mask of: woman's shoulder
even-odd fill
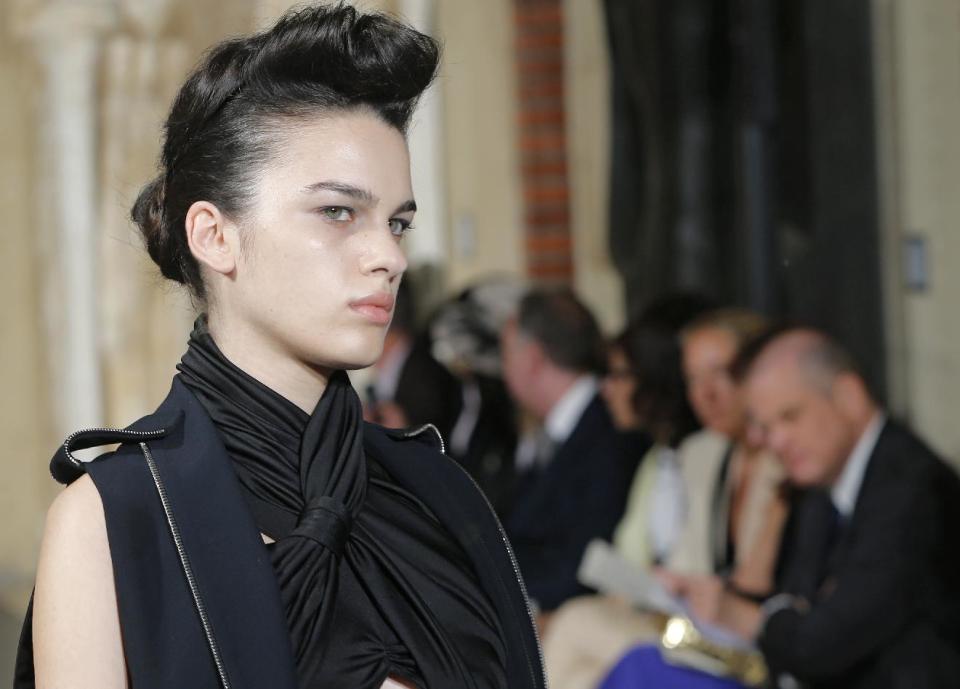
[[[728,438],[707,428],[696,432],[685,439],[678,449],[678,454],[685,480],[689,483],[701,484],[708,487],[719,478],[726,457],[730,447],[730,442]]]
[[[59,493],[50,505],[46,517],[43,534],[39,570],[41,575],[46,566],[53,571],[70,571],[77,575],[78,566],[82,571],[99,554],[105,555],[109,562],[109,549],[104,508],[99,491],[90,476],[83,475],[72,482]]]
[[[44,539],[64,540],[67,547],[76,547],[76,543],[70,543],[70,537],[82,535],[106,537],[103,506],[99,492],[89,475],[84,474],[71,483],[59,493],[52,503],[47,514]]]
[[[678,451],[682,457],[693,456],[697,459],[701,457],[720,460],[730,445],[730,440],[725,436],[712,430],[704,428],[687,436],[679,446]]]

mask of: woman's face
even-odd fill
[[[354,369],[372,364],[380,355],[399,283],[407,263],[399,241],[415,214],[408,151],[403,135],[372,114],[360,111],[318,118],[287,126],[275,157],[266,167],[255,188],[253,205],[237,228],[241,247],[233,276],[219,284],[212,303],[226,329],[241,330],[244,337],[259,345],[258,350],[295,359],[321,369]]]
[[[694,331],[683,341],[683,367],[686,381],[688,398],[695,413],[704,426],[732,438],[739,437],[744,430],[745,414],[739,389],[731,377],[729,370],[737,351],[737,342],[733,335],[726,330],[711,327]]]
[[[602,383],[601,392],[616,426],[620,430],[630,430],[640,428],[641,422],[634,407],[634,395],[637,385],[636,377],[632,371],[626,356],[621,349],[613,347],[608,354],[608,372]]]

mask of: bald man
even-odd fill
[[[712,580],[686,581],[685,588],[695,615],[728,627],[759,644],[775,677],[782,683],[797,680],[815,689],[936,689],[960,686],[960,563],[954,541],[960,522],[960,479],[906,428],[888,419],[871,394],[849,355],[825,335],[812,330],[793,328],[772,332],[749,348],[739,366],[751,415],[769,446],[781,459],[793,485],[809,489],[796,508],[791,539],[784,553],[780,592],[761,605],[737,597]]]

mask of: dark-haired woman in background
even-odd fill
[[[603,386],[603,394],[619,429],[628,437],[639,434],[653,440],[642,460],[632,486],[627,511],[614,534],[614,545],[626,557],[641,567],[664,562],[669,557],[683,526],[686,500],[677,447],[699,424],[687,401],[681,365],[677,329],[659,321],[642,320],[631,325],[612,343],[609,356],[610,368]]]
[[[396,433],[362,423],[359,401],[343,370],[367,366],[378,357],[406,261],[398,245],[415,212],[404,133],[417,100],[436,72],[439,51],[434,40],[388,18],[339,5],[291,12],[266,32],[217,45],[181,88],[168,119],[159,176],[143,189],[132,213],[162,274],[189,287],[201,312],[168,397],[157,411],[123,430],[93,429],[72,434],[51,464],[55,478],[69,485],[49,511],[34,594],[21,643],[15,686],[94,688],[247,687],[259,689],[416,687],[420,689],[544,687],[538,644],[515,563],[493,513],[429,427]],[[87,464],[75,458],[77,449],[115,443],[120,449]]]

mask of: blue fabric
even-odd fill
[[[663,661],[657,646],[638,646],[624,655],[600,685],[598,689],[745,689],[744,685],[732,680],[718,678],[695,670],[672,666]]]

